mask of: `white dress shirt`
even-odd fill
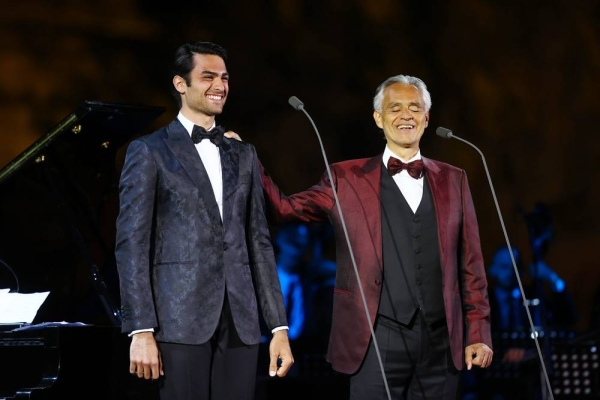
[[[415,213],[422,199],[423,194],[424,174],[418,179],[412,178],[406,170],[402,170],[401,172],[394,175],[393,179],[414,213]],[[390,150],[387,145],[384,151],[382,161],[387,171],[387,164],[390,157],[396,158],[406,163],[421,159],[420,148],[417,152],[416,155],[409,160],[405,160],[398,156]]]
[[[196,149],[200,157],[208,175],[222,219],[223,214],[222,210],[223,206],[223,201],[222,197],[223,191],[222,172],[219,148],[209,140],[203,140],[199,143],[195,144]],[[180,112],[177,117],[191,137],[192,131],[195,124],[187,118]],[[208,131],[216,127],[214,122],[212,126]]]

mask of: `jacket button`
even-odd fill
[[[378,279],[377,280],[376,278],[375,283],[378,287],[381,283],[382,282]]]

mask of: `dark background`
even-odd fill
[[[173,1],[151,6],[149,1],[112,0],[93,5],[78,1],[27,1],[3,3],[0,15],[0,167],[7,164],[85,100],[93,100],[167,107],[167,111],[141,134],[168,123],[178,112],[170,95],[167,68],[175,48],[186,41],[207,40],[221,44],[229,51],[230,95],[220,123],[254,144],[263,163],[286,193],[293,193],[314,184],[325,169],[318,142],[308,120],[286,103],[291,95],[300,97],[320,130],[329,162],[375,155],[384,149],[383,135],[373,123],[371,103],[375,88],[390,75],[407,74],[424,79],[433,97],[430,122],[421,143],[422,155],[456,165],[467,171],[478,215],[486,265],[504,238],[480,156],[465,144],[436,137],[435,128],[441,125],[477,145],[485,154],[511,244],[523,251],[524,262],[531,260],[527,228],[518,209],[528,212],[540,201],[550,206],[556,234],[545,259],[572,291],[581,318],[575,329],[582,333],[590,329],[593,296],[600,282],[597,254],[599,240],[598,187],[600,145],[595,124],[600,104],[598,76],[600,69],[600,3],[596,1],[407,1],[389,0],[305,1],[299,0]],[[26,288],[28,277],[18,255],[0,256],[12,265]],[[103,220],[108,247],[113,246],[114,210],[108,209]],[[115,161],[117,171],[123,158],[122,150]],[[80,284],[86,286],[86,274],[80,274]],[[106,203],[116,208],[116,197]],[[26,224],[35,230],[35,221]]]

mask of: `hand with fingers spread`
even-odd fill
[[[481,343],[477,343],[467,346],[465,349],[465,361],[467,365],[467,369],[471,370],[473,365],[477,366],[481,368],[486,368],[491,365],[492,360],[493,356],[493,352],[491,348],[485,344]]]
[[[269,375],[272,377],[276,376],[280,377],[284,377],[292,366],[294,362],[293,356],[290,347],[287,332],[287,330],[281,330],[274,333],[270,343],[269,350],[270,358]],[[278,361],[281,360],[281,365],[278,366]]]
[[[130,373],[136,375],[140,378],[155,380],[164,375],[164,373],[160,353],[152,332],[142,332],[133,335],[130,350]]]

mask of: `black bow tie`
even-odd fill
[[[404,169],[415,179],[419,179],[421,177],[423,169],[423,163],[422,159],[416,160],[412,162],[408,163],[404,163],[398,159],[391,157],[389,158],[387,167],[388,169],[388,175],[392,176],[397,173],[398,173]]]
[[[191,138],[195,144],[200,143],[204,139],[208,139],[214,144],[218,147],[221,144],[224,132],[224,129],[220,126],[216,126],[208,132],[204,128],[200,126],[194,125],[192,132]]]

